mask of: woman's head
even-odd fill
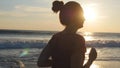
[[[63,1],[55,1],[54,0],[52,9],[56,14],[59,10],[60,11],[59,16],[61,24],[66,26],[71,25],[75,25],[76,23],[76,27],[77,25],[80,29],[83,25],[84,20],[83,11],[83,10],[79,3],[72,1],[68,2],[65,4],[64,5]]]

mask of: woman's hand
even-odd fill
[[[97,52],[95,48],[91,48],[91,50],[89,56],[89,60],[94,61],[97,57]]]

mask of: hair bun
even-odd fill
[[[57,12],[61,10],[62,6],[64,5],[63,1],[54,1],[52,5],[52,8],[53,12],[57,13]]]

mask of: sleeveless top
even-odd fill
[[[85,53],[86,49],[85,45],[85,41],[83,37],[77,34],[65,34],[59,33],[55,35],[54,35],[50,41],[49,40],[49,44],[51,47],[52,52],[51,50],[52,54],[51,52],[52,60],[52,68],[70,68],[71,64],[71,56],[75,51],[76,50],[81,51],[81,53]]]

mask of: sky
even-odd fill
[[[64,26],[61,25],[59,21],[59,13],[55,14],[51,9],[53,0],[0,0],[0,29],[6,29],[23,30],[41,30],[60,31],[64,29]],[[84,23],[84,27],[79,31],[88,32],[115,32],[120,33],[120,0],[72,0],[80,3],[83,8],[85,13],[86,21]],[[61,0],[65,3],[69,1],[70,0]]]

